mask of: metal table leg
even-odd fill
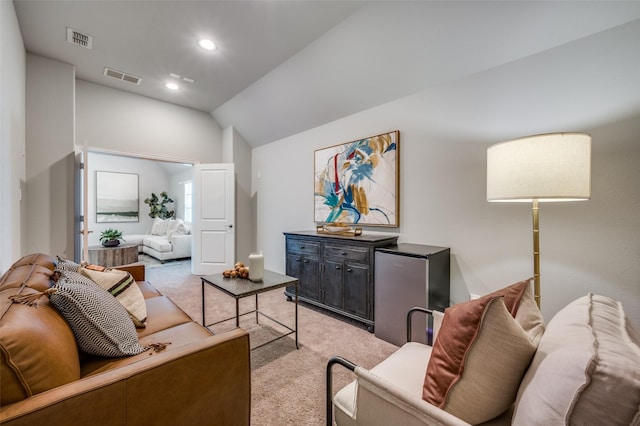
[[[239,327],[239,298],[235,298],[236,312],[236,327]]]
[[[202,290],[202,323],[203,327],[206,327],[205,318],[205,285],[204,280],[201,280]]]
[[[259,319],[258,321],[259,315],[258,298],[258,294],[256,294],[255,297],[255,310],[256,324],[259,324]]]

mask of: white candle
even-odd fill
[[[249,256],[249,281],[255,282],[262,281],[264,274],[264,258],[262,252],[252,253]]]

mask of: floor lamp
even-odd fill
[[[536,303],[540,306],[539,202],[575,201],[590,199],[591,136],[583,133],[552,133],[521,138],[496,144],[487,149],[487,200],[493,202],[531,202],[533,218],[534,291]]]

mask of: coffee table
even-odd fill
[[[255,312],[256,318],[256,323],[259,324],[259,314],[280,325],[290,331],[251,349],[253,350],[286,336],[291,334],[295,334],[295,341],[296,349],[299,349],[298,340],[298,279],[271,271],[265,270],[262,282],[253,282],[247,279],[235,278],[226,278],[219,274],[210,275],[201,277],[202,289],[202,322],[203,326],[208,327],[233,319],[234,317],[227,318],[207,325],[205,321],[205,283],[236,299],[235,300],[236,313],[235,318],[236,327],[239,327],[239,320],[240,316],[247,315]],[[295,329],[259,311],[258,306],[258,295],[265,292],[292,285],[295,287]],[[255,295],[255,309],[244,313],[240,314],[239,309],[239,299]]]
[[[91,246],[88,248],[89,262],[98,265],[109,267],[124,265],[136,262],[138,261],[138,244],[121,244],[114,247],[105,247],[101,245]]]

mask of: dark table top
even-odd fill
[[[394,242],[398,239],[398,235],[386,234],[382,234],[364,233],[357,236],[326,233],[319,233],[316,231],[296,231],[294,232],[284,232],[285,235],[296,236],[307,236],[325,239],[339,239],[355,241],[369,242],[373,243],[378,242],[386,242],[384,241]]]
[[[233,297],[240,298],[268,291],[274,289],[291,285],[297,285],[299,279],[271,271],[265,269],[263,280],[259,282],[253,282],[247,279],[237,278],[226,278],[219,274],[215,274],[201,277],[202,282],[213,286]]]

